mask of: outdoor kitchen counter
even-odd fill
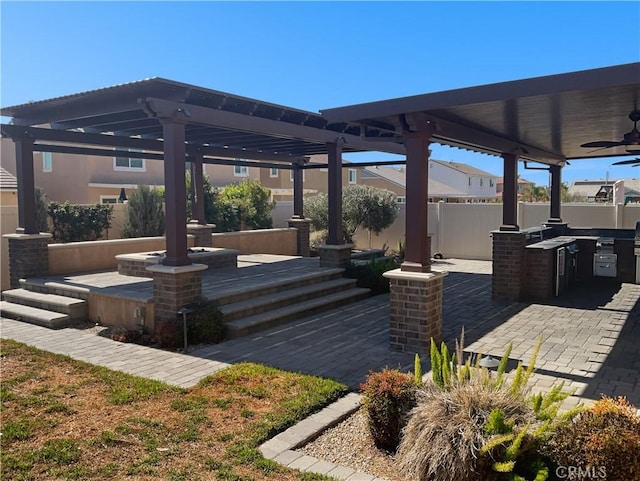
[[[545,240],[532,244],[526,246],[527,249],[541,249],[546,250],[553,249],[566,246],[575,242],[578,240],[587,240],[595,242],[599,238],[596,236],[559,236],[554,238]]]

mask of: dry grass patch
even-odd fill
[[[172,480],[210,480],[234,481],[275,478],[285,480],[309,478],[295,471],[287,470],[263,458],[256,448],[260,442],[337,398],[346,391],[345,387],[333,381],[281,371],[254,364],[239,364],[212,375],[192,389],[185,390],[154,381],[139,378],[34,349],[12,341],[2,340],[2,419],[1,479],[25,480],[89,479]]]

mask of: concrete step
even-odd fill
[[[14,289],[2,292],[2,300],[15,304],[19,304],[40,309],[66,314],[74,321],[77,322],[86,320],[88,316],[88,306],[85,300],[40,292],[36,292],[23,289]]]
[[[22,305],[13,303],[6,301],[0,301],[0,316],[46,327],[56,329],[66,327],[74,323],[71,319],[69,315]]]
[[[302,273],[298,271],[292,272],[290,277],[286,277],[268,282],[252,284],[255,280],[251,278],[232,284],[227,288],[218,290],[216,293],[206,295],[207,299],[213,301],[220,307],[229,304],[282,291],[296,287],[304,286],[341,278],[344,270],[340,268],[331,268],[312,272]]]
[[[352,288],[343,291],[318,298],[312,299],[236,320],[227,323],[228,331],[228,337],[233,338],[243,336],[285,323],[296,318],[300,318],[347,304],[363,299],[369,296],[370,290],[361,288]]]
[[[61,296],[71,298],[86,300],[91,290],[87,288],[78,286],[72,286],[57,282],[39,278],[20,279],[20,287],[25,290]]]
[[[223,305],[220,309],[224,315],[225,322],[228,322],[245,317],[301,302],[307,300],[324,296],[356,287],[356,279],[339,278],[301,286],[259,296],[229,304]]]

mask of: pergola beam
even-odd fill
[[[29,138],[35,141],[40,140],[53,142],[72,143],[87,145],[93,145],[131,148],[157,152],[162,152],[164,148],[163,141],[112,135],[81,132],[65,131],[34,127],[29,127],[1,124],[2,135],[13,139],[22,138]],[[287,155],[236,149],[230,149],[201,145],[184,144],[188,154],[194,154],[200,152],[205,155],[256,160],[280,161],[284,162],[303,161],[306,157],[302,155]]]
[[[278,122],[268,119],[204,107],[152,97],[145,99],[146,109],[151,116],[158,115],[158,112],[183,112],[189,123],[207,125],[258,134],[268,135],[272,137],[292,138],[313,143],[333,143],[338,138],[342,138],[345,145],[352,149],[369,150],[400,154],[404,154],[405,150],[403,145],[391,142],[378,142],[364,141],[358,136],[286,122]]]

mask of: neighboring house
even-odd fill
[[[271,190],[272,198],[277,201],[284,201],[293,200],[293,171],[289,169],[264,168],[260,169],[259,176],[260,183]],[[321,168],[319,169],[307,169],[303,170],[303,191],[304,195],[312,195],[322,192],[326,193],[328,189],[328,168]],[[353,168],[342,168],[342,186],[355,185],[360,183],[361,170],[355,163]],[[326,164],[328,159],[326,155],[312,155],[310,158],[309,164],[318,163]]]
[[[517,193],[518,199],[522,198],[525,194],[526,190],[535,186],[534,182],[532,182],[522,178],[518,178]],[[504,177],[496,177],[496,193],[498,198],[500,199],[502,198],[502,194],[504,190]]]
[[[46,192],[48,200],[62,202],[67,201],[77,204],[116,203],[120,195],[121,189],[125,188],[125,193],[141,184],[158,187],[164,186],[164,166],[162,161],[137,158],[132,150],[131,157],[112,157],[34,152],[34,168],[35,184]],[[248,178],[253,179],[260,179],[259,168],[247,167],[206,164],[203,169],[213,185],[219,187]],[[9,139],[1,139],[1,156],[3,168],[15,175],[16,168],[14,143]]]
[[[496,196],[496,176],[466,164],[430,159],[429,164],[429,182],[428,186],[429,200],[433,202],[441,201],[450,202],[483,202],[494,200]],[[362,183],[387,189],[395,193],[398,197],[398,202],[403,204],[406,200],[406,176],[404,167],[397,168],[377,166],[375,167],[365,167],[362,171]]]
[[[17,205],[17,180],[15,176],[2,167],[0,167],[0,205],[5,206],[12,206]]]
[[[576,201],[591,202],[602,202],[607,203],[613,201],[613,185],[619,180],[623,180],[625,191],[624,197],[626,204],[630,202],[635,203],[640,202],[640,179],[636,178],[628,178],[624,179],[592,179],[574,180],[568,190],[568,196]]]

